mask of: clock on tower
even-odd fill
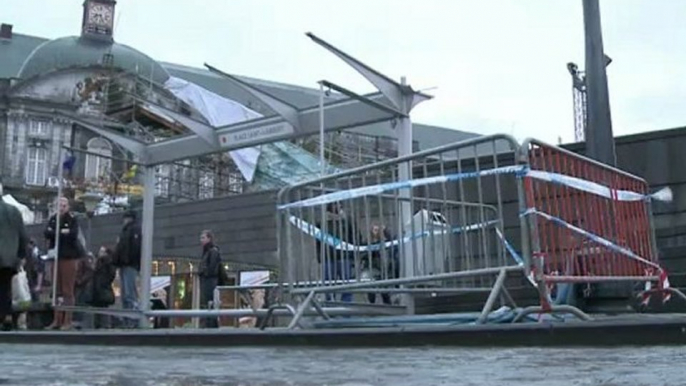
[[[84,12],[83,19],[82,36],[111,42],[113,38],[114,12],[116,2],[113,0],[86,0],[84,3]]]

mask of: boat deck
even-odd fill
[[[506,324],[369,328],[301,329],[292,330],[275,328],[265,330],[228,328],[214,329],[177,329],[66,331],[17,331],[0,333],[0,343],[31,344],[97,345],[193,347],[273,346],[352,347],[481,346],[502,347],[525,346],[604,346],[653,345],[686,345],[686,314],[638,315],[632,314],[612,317],[595,316],[595,321],[583,322],[579,321]]]

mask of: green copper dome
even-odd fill
[[[162,84],[170,77],[167,71],[154,60],[148,56],[128,46],[122,44],[93,41],[78,37],[65,37],[46,42],[36,47],[24,62],[19,73],[19,78],[27,79],[64,69],[103,66],[103,59],[107,53],[112,55],[112,67],[131,73],[138,73],[143,77],[148,78],[152,75],[154,82]]]

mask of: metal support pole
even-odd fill
[[[402,112],[407,114],[407,117],[401,117],[397,130],[398,152],[399,157],[410,155],[413,151],[413,129],[411,120],[409,116],[409,112],[411,108],[411,98],[405,97],[403,100]],[[404,226],[410,223],[412,218],[411,191],[405,189],[398,192],[401,199],[398,218],[400,235],[404,230]],[[404,258],[402,262],[404,277],[409,278],[415,276],[414,267],[415,258],[412,247],[408,245],[404,249]],[[407,162],[399,166],[398,177],[398,181],[407,181],[412,179],[412,162]],[[408,314],[414,314],[414,299],[412,293],[408,293],[403,296],[403,303],[406,307]],[[401,85],[406,86],[406,77],[401,77]]]
[[[299,325],[299,322],[302,317],[309,308],[312,301],[317,292],[311,291],[307,296],[304,301],[301,302],[299,306],[296,313],[287,328],[292,329]]]
[[[201,305],[200,300],[201,300],[200,295],[200,280],[199,276],[195,274],[191,274],[192,290],[192,309],[204,309],[208,304]],[[200,318],[196,317],[191,318],[191,323],[194,328],[200,328]],[[220,295],[215,292],[218,297]]]
[[[53,307],[57,306],[57,285],[59,252],[61,220],[59,205],[59,200],[63,192],[63,178],[64,172],[63,168],[64,156],[63,157],[64,152],[61,145],[58,151],[58,191],[55,203],[56,229],[54,230],[55,234],[55,241],[54,246],[55,252],[53,264],[52,281],[52,305]]]
[[[324,86],[322,82],[320,82],[319,109],[319,115],[320,133],[319,131],[320,141],[319,145],[320,149],[320,177],[324,177],[326,173],[325,162],[325,133],[324,110]]]
[[[87,247],[87,251],[92,252],[91,238],[92,232],[92,214],[87,214],[88,224],[88,232]]]
[[[141,290],[139,308],[144,314],[150,310],[150,293],[153,253],[154,214],[155,176],[155,170],[154,166],[147,166],[144,170],[144,182],[142,224],[141,228],[142,238],[141,263],[140,280],[141,278]],[[145,329],[150,324],[147,318],[140,319],[140,326]]]
[[[501,292],[508,272],[504,269],[500,271],[495,283],[479,318],[478,319],[477,323],[481,324],[485,323],[489,315],[498,296]]]
[[[586,148],[586,155],[601,162],[612,166],[616,165],[615,147],[612,127],[606,69],[607,64],[603,46],[599,4],[599,0],[583,0],[583,7],[585,38],[585,53],[587,105]]]

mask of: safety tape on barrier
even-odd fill
[[[324,240],[326,244],[338,250],[365,252],[379,250],[397,246],[401,243],[407,243],[415,239],[424,238],[432,235],[458,234],[487,228],[495,225],[500,221],[494,220],[483,223],[479,223],[461,227],[457,227],[447,230],[439,230],[418,232],[411,236],[407,236],[400,239],[369,245],[355,245],[344,241],[330,234],[323,234],[320,228],[294,216],[290,216],[289,220],[295,226],[306,234],[320,241]],[[495,226],[495,231],[497,236],[503,243],[507,251],[519,266],[523,266],[524,262],[522,258],[507,240],[499,229]]]
[[[389,191],[411,188],[464,179],[481,177],[490,175],[503,174],[521,173],[525,171],[525,167],[519,166],[510,166],[475,172],[460,173],[402,181],[367,186],[334,192],[303,200],[287,204],[280,205],[278,209],[302,208],[320,205],[324,205],[329,203],[353,199],[361,197],[380,194]]]
[[[520,215],[524,217],[526,216],[533,215],[542,217],[583,236],[611,250],[624,255],[630,258],[655,268],[659,271],[663,271],[659,265],[644,258],[634,253],[634,252],[627,248],[617,245],[611,241],[568,223],[561,219],[544,212],[539,211],[534,208],[530,208]]]
[[[583,191],[599,196],[619,201],[641,201],[645,200],[672,201],[672,196],[671,189],[664,188],[657,192],[649,195],[627,190],[612,189],[604,185],[579,178],[557,173],[533,170],[528,170],[525,176]]]
[[[338,250],[363,252],[372,251],[376,251],[396,246],[402,243],[407,243],[413,240],[424,238],[432,235],[434,236],[450,234],[456,234],[483,229],[495,225],[498,221],[494,220],[483,223],[471,224],[471,225],[449,229],[439,229],[437,230],[416,232],[414,235],[406,236],[401,239],[397,239],[381,243],[366,245],[355,245],[342,240],[332,235],[327,233],[322,236],[322,230],[318,227],[294,216],[290,216],[290,222],[302,231],[318,240],[323,241],[328,245]]]
[[[321,205],[363,197],[401,189],[406,189],[435,184],[494,175],[513,174],[519,177],[529,177],[583,191],[617,201],[632,201],[649,200],[672,201],[672,193],[669,188],[665,188],[653,194],[648,195],[628,190],[618,190],[590,181],[557,173],[533,170],[529,170],[528,166],[521,165],[503,167],[474,172],[457,173],[440,176],[422,178],[367,186],[323,194],[319,196],[278,206],[279,210],[298,208],[303,208]]]
[[[496,233],[497,235],[503,243],[506,249],[506,250],[510,255],[517,263],[520,267],[524,265],[524,261],[523,259],[517,252],[514,248],[507,240],[502,233],[499,228],[496,228]]]

